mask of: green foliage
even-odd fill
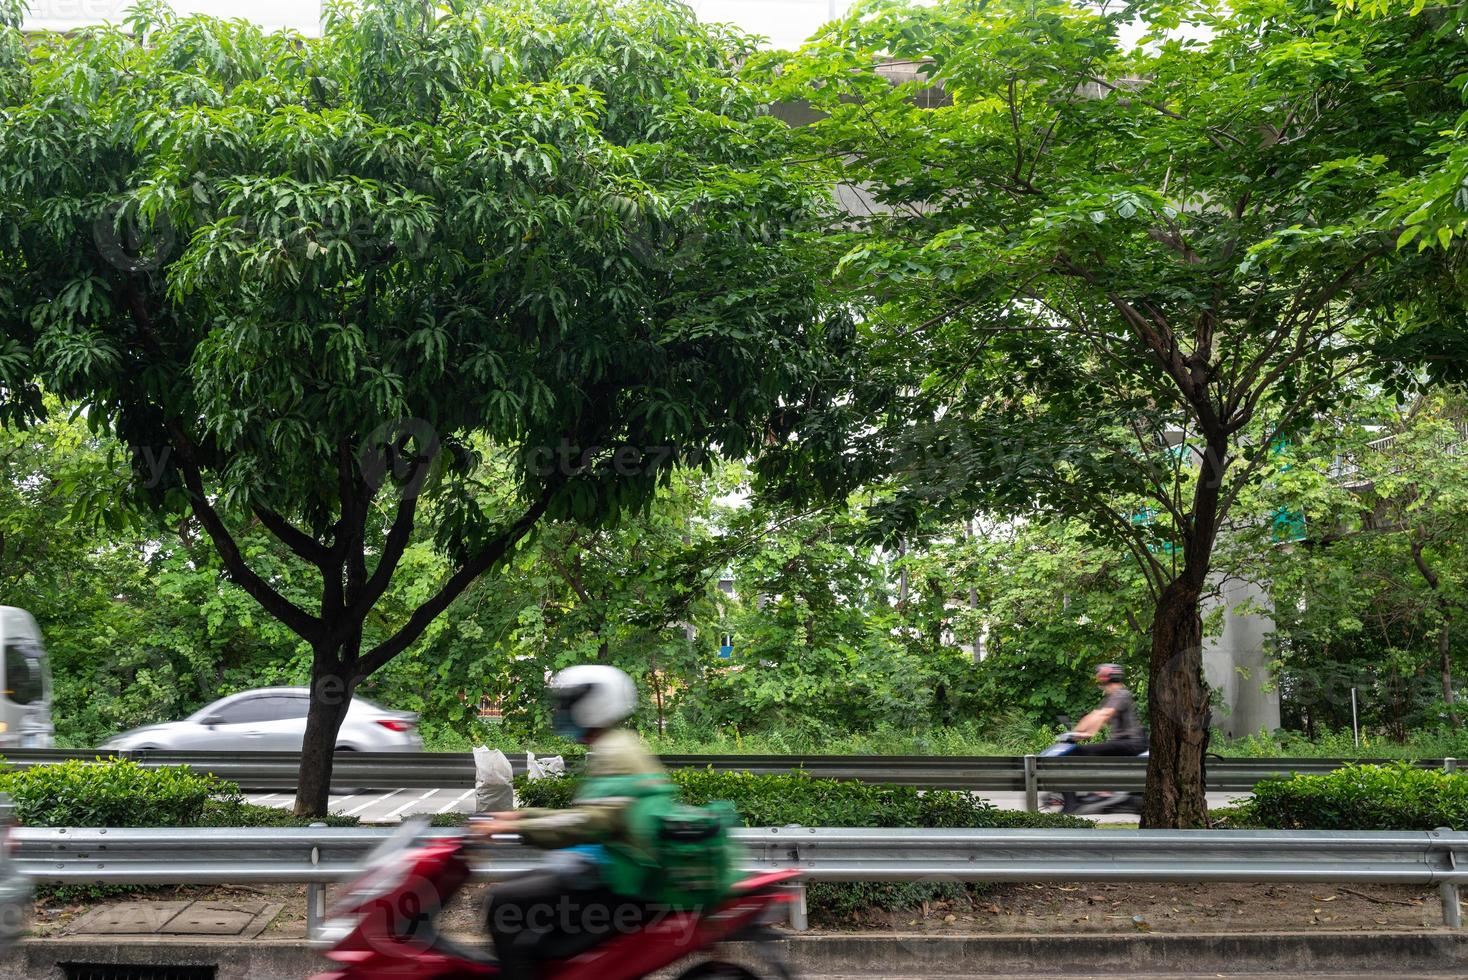
[[[87,425],[125,446],[128,473],[113,492],[85,497],[89,514],[116,532],[138,511],[210,544],[229,579],[310,651],[312,681],[366,679],[416,642],[477,577],[503,565],[543,517],[593,529],[642,511],[679,465],[701,466],[713,451],[742,457],[762,443],[767,418],[803,379],[823,326],[812,277],[791,244],[820,206],[819,190],[787,177],[777,158],[787,131],[738,72],[752,42],[666,0],[499,0],[426,6],[413,0],[371,0],[333,8],[320,39],[266,32],[244,20],[184,17],[152,5],[133,24],[24,39],[7,16],[0,35],[0,421],[22,425],[47,415],[42,389],[83,410]],[[340,721],[318,700],[309,740],[328,745]],[[327,773],[302,772],[305,805],[325,806]]]
[[[12,797],[16,822],[31,827],[302,827],[319,820],[331,826],[357,826],[358,819],[346,816],[298,817],[287,810],[250,804],[241,796],[237,786],[209,774],[197,773],[186,766],[145,767],[131,761],[114,758],[99,762],[70,761],[0,773],[0,791]]]
[[[206,804],[199,826],[206,827],[307,827],[315,823],[323,823],[330,827],[354,827],[360,824],[359,819],[353,816],[329,813],[322,816],[298,816],[288,809],[251,804],[236,795],[222,798],[212,798]]]
[[[455,828],[462,827],[465,822],[465,816],[460,813],[452,812],[448,813],[420,813],[404,815],[402,819],[406,822],[420,819],[428,821],[430,826],[440,828]]]
[[[838,926],[849,926],[850,920],[896,914],[906,921],[918,907],[940,902],[968,905],[987,888],[984,883],[934,882],[812,882],[807,884],[807,907],[812,920],[818,925],[829,923]]]
[[[1321,736],[1352,723],[1352,688],[1356,689],[1359,721],[1374,743],[1384,734],[1400,741],[1459,726],[1455,680],[1468,660],[1468,640],[1454,625],[1468,607],[1468,456],[1465,452],[1465,403],[1462,391],[1448,387],[1401,403],[1367,389],[1293,442],[1268,478],[1273,498],[1305,516],[1306,540],[1288,544],[1270,542],[1261,528],[1241,533],[1231,547],[1248,555],[1235,561],[1255,567],[1258,578],[1270,580],[1276,626],[1273,643],[1286,727]]]
[[[1238,808],[1242,819],[1259,826],[1291,830],[1397,830],[1468,829],[1468,775],[1416,768],[1406,763],[1390,765],[1355,765],[1322,775],[1298,775],[1289,779],[1264,781],[1255,787],[1253,798]]]
[[[1453,258],[1393,246],[1401,217],[1382,222],[1383,202],[1409,177],[1440,169],[1424,134],[1461,130],[1459,31],[1450,44],[1423,18],[1340,18],[1334,5],[1190,3],[1112,7],[1065,3],[872,0],[827,28],[798,52],[760,59],[774,97],[807,100],[818,119],[796,133],[811,177],[860,186],[876,205],[822,235],[837,283],[863,323],[838,384],[827,385],[790,415],[799,434],[763,456],[761,469],[789,498],[830,498],[882,479],[894,490],[884,509],[894,540],[935,520],[982,513],[1003,522],[1035,515],[1079,521],[1129,559],[1122,579],[1145,578],[1152,607],[1136,617],[1141,630],[1158,621],[1150,662],[1174,682],[1149,694],[1153,740],[1179,746],[1195,741],[1208,708],[1200,641],[1202,594],[1231,568],[1214,557],[1220,533],[1276,515],[1245,495],[1261,485],[1279,443],[1330,411],[1356,377],[1417,381],[1419,364],[1381,360],[1381,346],[1407,323],[1462,336],[1463,262],[1450,228],[1437,241]],[[1151,783],[1145,807],[1154,826],[1203,822],[1200,764]]]
[[[195,773],[186,766],[146,768],[130,761],[110,760],[99,765],[75,760],[53,765],[32,767],[0,775],[0,790],[11,795],[18,823],[40,827],[185,827],[201,825],[213,796],[238,793],[237,787],[208,775]]]
[[[364,652],[385,644],[549,492],[542,522],[358,690],[391,707],[419,711],[430,748],[569,751],[546,733],[546,671],[597,657],[628,669],[642,690],[637,726],[667,751],[1007,754],[1043,746],[1054,716],[1092,707],[1091,664],[1114,659],[1146,672],[1151,580],[1179,573],[1199,484],[1176,435],[1197,451],[1208,409],[1236,409],[1226,490],[1241,490],[1213,569],[1268,577],[1275,592],[1277,673],[1289,729],[1218,749],[1234,754],[1467,755],[1437,668],[1462,669],[1467,566],[1461,392],[1446,389],[1398,406],[1373,383],[1336,386],[1330,372],[1413,370],[1461,371],[1465,188],[1457,28],[1431,9],[1395,18],[1393,3],[1233,8],[1176,3],[1136,12],[1143,30],[1198,29],[1136,50],[1121,41],[1124,16],[1066,4],[870,3],[793,55],[749,55],[750,40],[697,22],[678,4],[503,0],[433,12],[403,0],[334,12],[321,40],[151,9],[133,36],[109,29],[23,39],[11,3],[0,16],[0,543],[0,597],[36,612],[52,649],[59,738],[83,746],[251,686],[309,681],[313,659],[292,620],[353,579],[276,520],[284,517],[321,547],[349,538],[374,584],[357,583]],[[865,182],[885,208],[812,234],[823,184]],[[775,98],[813,99],[828,117],[790,132],[765,112]],[[1307,541],[1277,545],[1268,518],[1283,508],[1306,515]],[[1153,357],[1150,329],[1167,332],[1204,384]],[[426,474],[409,463],[433,441],[391,425],[421,418],[439,440]],[[925,67],[900,85],[868,66],[892,55]],[[1341,736],[1358,686],[1368,746]],[[392,438],[391,477],[374,486],[367,463]],[[658,464],[622,473],[616,453],[644,448]],[[593,451],[574,474],[556,466],[562,446]],[[794,504],[802,480],[830,493],[824,505]],[[842,316],[819,317],[833,270]],[[1358,468],[1351,488],[1329,475],[1338,457]],[[702,449],[766,458],[715,466]],[[713,656],[724,632],[735,636],[731,662]],[[503,709],[502,724],[480,721],[482,700]],[[215,505],[228,541],[202,522]]]
[[[429,723],[423,734],[436,745],[501,744],[518,749],[557,742],[548,727],[544,681],[551,671],[596,659],[622,667],[639,682],[642,693],[638,724],[655,730],[668,720],[678,691],[710,663],[725,597],[717,588],[717,567],[701,561],[717,530],[707,519],[717,497],[738,485],[739,466],[711,464],[707,470],[680,468],[648,508],[613,527],[587,528],[563,522],[546,522],[537,538],[519,550],[496,578],[474,587],[445,615],[454,628],[434,631],[423,645],[380,678],[390,704],[422,712]],[[498,725],[482,725],[477,716],[481,697],[502,713]],[[698,626],[691,640],[683,624]]]
[[[973,535],[924,558],[947,569],[958,584],[969,583],[974,609],[967,618],[971,630],[985,629],[983,661],[976,667],[972,702],[982,706],[993,731],[1008,714],[1049,729],[1060,714],[1076,717],[1094,705],[1097,697],[1093,679],[1095,665],[1110,662],[1129,667],[1129,683],[1145,711],[1147,687],[1148,638],[1144,623],[1150,611],[1146,584],[1130,556],[1092,533],[1079,521],[1040,521],[990,529],[984,536]]]
[[[301,682],[307,674],[294,636],[260,612],[251,597],[222,578],[223,565],[206,541],[127,524],[97,526],[88,516],[91,501],[120,495],[129,477],[124,452],[117,441],[90,433],[86,421],[53,400],[49,420],[26,429],[0,429],[0,602],[20,602],[39,619],[50,651],[54,681],[54,715],[62,745],[93,746],[122,729],[183,717],[214,697],[272,681]],[[243,541],[258,554],[256,561],[295,595],[301,578],[267,549],[264,535],[250,534]]]
[[[997,726],[969,722],[957,725],[900,729],[882,724],[866,732],[813,733],[788,730],[718,733],[703,736],[684,726],[664,737],[650,735],[647,740],[658,754],[795,755],[1014,755],[1037,751],[1052,742],[1057,727],[1019,723]]]
[[[195,773],[188,766],[145,768],[131,761],[111,759],[94,763],[73,761],[0,773],[0,791],[13,798],[15,818],[20,825],[38,827],[301,827],[317,821],[336,827],[356,826],[359,820],[349,816],[299,817],[286,810],[248,804],[233,784],[208,774]],[[44,886],[40,896],[67,903],[112,899],[141,892],[152,893],[160,890],[123,885],[86,885],[78,886]]]

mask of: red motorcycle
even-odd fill
[[[364,872],[335,904],[313,943],[340,968],[311,980],[382,980],[411,977],[420,980],[485,980],[501,976],[497,962],[488,953],[447,940],[435,927],[439,912],[470,878],[469,850],[479,846],[460,832],[429,834],[426,822],[416,821],[406,825],[368,857]],[[799,872],[782,870],[755,875],[739,883],[724,903],[704,911],[670,912],[564,960],[543,961],[539,980],[634,980],[727,941],[752,941],[764,971],[715,959],[704,959],[680,975],[678,980],[762,980],[791,977],[767,943],[779,937],[768,926],[789,917],[787,905],[796,898],[791,885]]]

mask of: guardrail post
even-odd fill
[[[1037,755],[1027,755],[1023,757],[1024,775],[1025,809],[1030,812],[1038,812],[1039,808],[1037,761]]]
[[[1443,767],[1446,773],[1455,773],[1457,770],[1457,760],[1452,757],[1443,758]]]
[[[1457,884],[1449,882],[1444,882],[1439,886],[1443,905],[1444,924],[1450,928],[1458,929],[1462,927],[1462,918]]]
[[[1462,918],[1457,883],[1445,881],[1441,883],[1439,889],[1442,901],[1444,924],[1450,928],[1457,929],[1462,927]],[[1457,870],[1456,853],[1449,844],[1446,856],[1449,869]],[[1440,838],[1453,832],[1450,828],[1438,828],[1431,833],[1432,838]]]
[[[325,886],[322,881],[308,882],[306,930],[308,940],[316,940],[325,918]],[[313,846],[311,857],[313,866],[319,864],[319,849]],[[328,824],[321,822],[312,822],[311,828],[326,828]]]
[[[325,917],[325,885],[320,882],[309,882],[307,893],[307,914],[306,929],[308,941],[316,939],[319,933]]]
[[[794,931],[803,932],[808,929],[807,889],[803,882],[797,882],[791,887],[794,894],[794,899],[791,903],[790,910],[790,926]]]

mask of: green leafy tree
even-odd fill
[[[713,498],[729,485],[727,475],[738,467],[718,466],[712,470],[680,469],[650,506],[613,527],[591,528],[568,522],[548,522],[495,579],[478,582],[447,612],[444,623],[419,648],[387,670],[385,683],[433,720],[469,737],[485,736],[475,719],[482,697],[501,709],[506,731],[546,736],[545,680],[554,671],[577,663],[604,661],[626,669],[644,689],[642,722],[661,731],[674,699],[714,656],[723,603],[715,576],[702,558],[715,530],[709,519]]]
[[[1338,19],[1331,4],[1145,5],[1111,13],[1059,2],[909,4],[879,0],[862,5],[779,66],[775,93],[808,100],[824,116],[802,131],[813,179],[841,180],[870,205],[826,237],[836,275],[866,319],[847,397],[790,418],[795,443],[770,469],[828,491],[878,473],[897,473],[907,488],[891,506],[894,527],[934,509],[1079,517],[1131,552],[1151,591],[1149,678],[1151,745],[1144,824],[1157,827],[1206,824],[1202,769],[1208,739],[1209,695],[1201,673],[1202,602],[1215,582],[1214,546],[1243,495],[1270,462],[1276,444],[1331,405],[1393,313],[1373,300],[1403,294],[1432,261],[1400,250],[1376,222],[1383,191],[1428,164],[1420,132],[1449,124],[1458,110],[1421,77],[1451,77],[1459,60],[1422,21]],[[1129,49],[1117,40],[1122,23],[1139,16],[1149,42]]]
[[[1145,694],[1146,637],[1145,618],[1149,599],[1145,581],[1131,554],[1093,533],[1080,521],[1020,522],[985,529],[960,541],[945,564],[972,587],[971,607],[960,621],[958,633],[982,640],[984,658],[979,667],[979,702],[997,716],[1016,711],[1032,722],[1050,724],[1058,713],[1077,717],[1095,703],[1094,668],[1098,663],[1113,662],[1136,668],[1131,674],[1142,679],[1137,694]]]
[[[867,508],[881,493],[855,494],[845,507],[792,508],[755,499],[722,515],[724,556],[736,591],[723,626],[733,637],[733,658],[709,667],[702,684],[692,686],[679,708],[683,726],[695,732],[724,727],[743,734],[771,730],[798,739],[889,729],[913,731],[960,720],[972,672],[972,658],[951,640],[947,581],[921,570],[916,544],[906,557],[875,545],[876,527]]]
[[[476,578],[504,564],[543,518],[595,526],[644,505],[677,462],[706,449],[741,456],[755,445],[767,416],[800,379],[815,303],[783,236],[807,215],[809,195],[769,162],[784,132],[736,72],[750,42],[663,1],[527,0],[430,6],[403,0],[332,9],[322,39],[263,32],[243,22],[174,17],[158,5],[135,9],[128,26],[19,40],[17,0],[5,0],[0,40],[0,412],[9,423],[39,415],[38,385],[78,404],[129,447],[135,492],[115,500],[188,520],[214,547],[229,579],[310,648],[312,689],[297,812],[324,812],[335,736],[355,687],[412,645]],[[444,558],[443,574],[400,620],[375,617],[412,545],[429,541]],[[311,577],[305,601],[244,541],[244,526],[257,526],[287,550],[293,574]],[[513,479],[487,487],[479,481],[483,452],[501,452]]]
[[[1416,727],[1460,726],[1454,678],[1458,673],[1465,641],[1453,628],[1463,615],[1468,567],[1468,496],[1468,435],[1461,393],[1448,388],[1401,402],[1367,393],[1318,425],[1292,449],[1270,481],[1304,519],[1305,531],[1300,542],[1269,541],[1273,530],[1265,523],[1237,543],[1255,555],[1260,577],[1272,582],[1278,625],[1275,640],[1289,699],[1304,726],[1349,726],[1349,688],[1375,689],[1376,708],[1366,704],[1368,721],[1403,738]]]

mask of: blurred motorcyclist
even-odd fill
[[[555,731],[588,746],[583,784],[571,808],[560,810],[522,810],[490,814],[490,819],[476,818],[471,826],[478,835],[517,834],[532,846],[553,850],[544,867],[493,886],[485,913],[505,980],[532,980],[538,959],[564,959],[598,943],[614,933],[634,930],[647,919],[651,911],[640,890],[647,870],[625,856],[646,849],[626,819],[633,804],[671,786],[664,769],[634,732],[617,727],[633,714],[636,704],[636,685],[623,671],[608,665],[591,664],[564,669],[551,680]]]
[[[1091,739],[1104,728],[1109,728],[1109,737],[1103,742],[1077,745],[1073,755],[1102,755],[1135,756],[1147,751],[1147,740],[1139,719],[1134,697],[1124,684],[1124,669],[1116,664],[1102,664],[1096,669],[1095,681],[1104,693],[1101,704],[1077,723],[1071,733],[1076,739]]]

